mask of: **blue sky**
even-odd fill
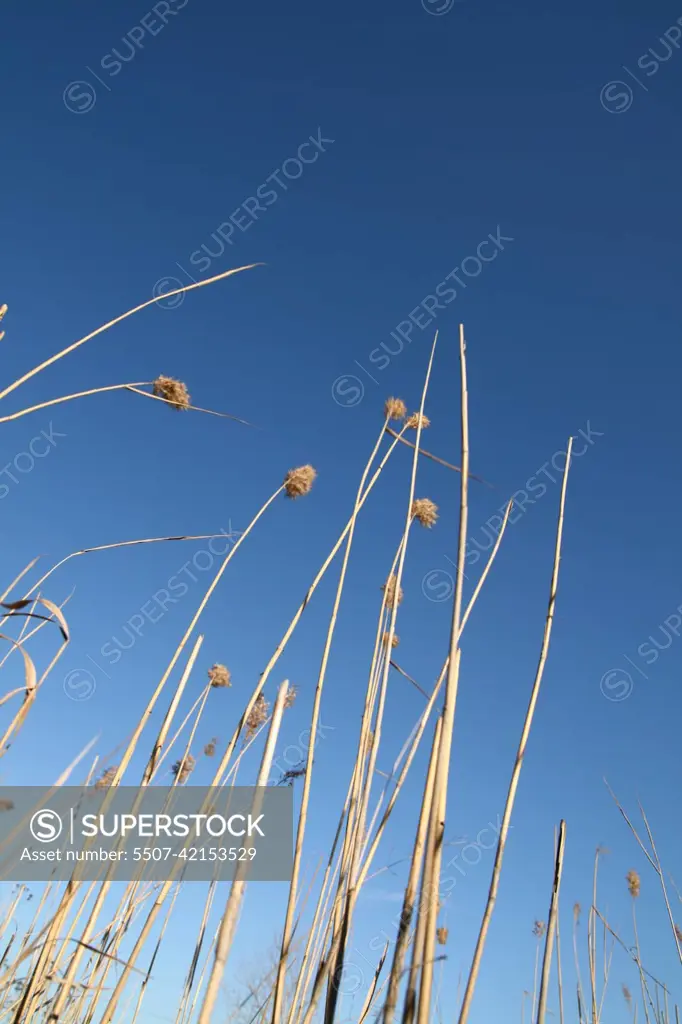
[[[450,461],[459,461],[457,326],[463,320],[468,338],[472,468],[496,487],[472,486],[471,535],[486,546],[485,523],[514,491],[527,495],[465,636],[447,834],[471,839],[501,812],[542,636],[559,493],[557,468],[569,434],[585,452],[572,466],[554,639],[521,784],[503,882],[471,1022],[514,1019],[533,977],[532,921],[547,915],[554,824],[567,819],[563,930],[568,937],[573,901],[588,903],[594,847],[604,844],[604,905],[626,932],[629,912],[623,876],[631,866],[643,871],[642,940],[654,972],[674,984],[678,965],[654,881],[602,783],[604,776],[630,808],[643,799],[669,871],[681,875],[679,809],[680,639],[679,442],[680,88],[679,9],[669,3],[515,4],[478,0],[379,3],[222,5],[213,0],[178,0],[160,8],[125,0],[109,7],[73,2],[5,11],[0,75],[3,142],[1,302],[6,302],[3,381],[7,383],[96,326],[152,296],[157,282],[203,277],[255,261],[266,265],[188,295],[175,309],[154,306],[92,341],[5,399],[6,413],[77,390],[170,374],[186,381],[196,405],[233,412],[260,429],[190,413],[181,415],[129,394],[96,396],[3,424],[3,577],[9,581],[38,553],[45,568],[81,547],[137,537],[243,529],[289,467],[310,461],[320,477],[306,502],[276,504],[238,554],[203,620],[202,667],[224,660],[235,684],[205,729],[223,739],[346,518],[389,393],[417,405],[433,331],[441,334],[428,404],[428,447]],[[97,732],[102,757],[124,741],[197,605],[211,572],[194,570],[185,595],[112,666],[100,650],[206,544],[189,542],[100,554],[72,561],[52,577],[49,598],[65,599],[74,637],[3,768],[6,783],[48,783]],[[350,769],[379,594],[401,530],[410,457],[399,451],[362,517],[321,716],[331,729],[317,759],[309,861],[326,847]],[[417,487],[442,508],[436,529],[412,537],[398,628],[402,667],[428,687],[444,658],[450,611],[445,595],[456,549],[458,482],[454,473],[424,462]],[[306,724],[334,584],[322,585],[279,668],[301,691],[288,722],[292,743]],[[493,863],[490,852],[456,886],[447,915],[451,934],[442,991],[452,1007],[459,971],[466,970]],[[242,931],[243,957],[273,940],[284,887],[254,890]],[[402,881],[401,869],[372,883],[358,913],[357,948],[366,950]],[[386,766],[421,711],[419,694],[396,676],[387,715]],[[412,842],[423,756],[399,805],[381,863],[405,856]],[[635,984],[630,964],[615,954],[612,1020],[624,1015],[619,983]],[[89,671],[90,699],[69,700],[62,680]],[[169,995],[156,992],[148,1009],[167,1014]],[[181,951],[157,971],[185,970]]]

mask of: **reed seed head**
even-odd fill
[[[229,670],[225,665],[219,664],[214,664],[208,671],[208,675],[210,686],[214,688],[225,688],[231,686],[231,674]]]
[[[186,410],[190,405],[190,396],[185,384],[179,380],[163,375],[161,375],[153,381],[153,393],[169,402],[176,410]]]
[[[267,719],[269,710],[269,703],[261,692],[254,704],[246,720],[246,735],[248,739],[254,734]]]
[[[396,648],[399,644],[399,638],[395,633],[391,638],[391,647]],[[389,639],[389,632],[384,632],[383,637],[383,643],[384,647],[388,647]]]
[[[208,757],[213,757],[215,754],[218,738],[214,737],[204,746],[204,755]]]
[[[175,762],[172,767],[172,771],[178,782],[181,785],[186,782],[194,768],[196,763],[194,757],[189,753],[184,760],[184,764],[182,759]]]
[[[417,429],[420,422],[420,413],[416,412],[408,417],[405,423],[406,427],[410,429]],[[427,429],[430,425],[430,419],[425,415],[421,413],[421,425],[422,429]]]
[[[544,922],[536,920],[533,927],[533,934],[537,939],[541,939],[545,936],[546,926]]]
[[[307,495],[310,491],[317,475],[315,469],[310,465],[306,465],[289,471],[286,476],[284,482],[285,491],[288,497],[294,499]]]
[[[289,686],[285,697],[283,706],[285,710],[291,708],[295,702],[298,692],[296,687]]]
[[[680,928],[676,923],[674,926],[675,933],[678,940],[678,941],[682,943],[682,928]]]
[[[417,520],[423,527],[430,528],[435,524],[438,518],[438,508],[434,502],[428,498],[421,498],[413,501],[411,513],[413,518]]]
[[[401,587],[397,587],[397,578],[393,573],[381,588],[384,592],[385,596],[385,603],[387,608],[391,609],[395,606],[400,605],[403,599],[403,591]]]
[[[628,889],[631,896],[634,899],[638,898],[640,894],[640,890],[641,882],[640,877],[636,871],[630,870],[625,877],[628,884]]]
[[[384,408],[384,413],[386,418],[392,420],[404,420],[407,414],[407,408],[403,400],[398,398],[391,397],[386,400]]]
[[[581,910],[581,906],[579,902],[576,902],[573,907],[573,915],[575,923],[578,924],[580,920]]]
[[[112,784],[117,772],[117,766],[111,766],[105,770],[95,784],[95,789],[108,789]]]
[[[449,932],[448,928],[444,927],[439,927],[436,931],[436,935],[438,944],[443,946],[447,943]]]
[[[632,996],[630,991],[626,984],[622,984],[622,992],[625,1000],[629,1009],[631,1008],[632,1000]]]

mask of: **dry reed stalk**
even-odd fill
[[[573,439],[570,437],[567,448],[567,457],[563,475],[553,568],[548,609],[538,666],[510,782],[497,848],[490,888],[459,1017],[459,1024],[466,1024],[472,1001],[489,926],[496,900],[509,826],[524,757],[532,725],[549,646],[555,609],[563,528],[566,493]]]
[[[673,938],[675,942],[678,957],[682,964],[682,935],[679,931],[674,920],[666,887],[664,875],[652,833],[643,807],[638,800],[638,805],[643,819],[655,861],[655,869],[660,881],[667,913],[671,927]]]
[[[200,957],[205,937],[207,924],[215,894],[217,882],[213,880],[210,884],[205,902],[196,942],[181,998],[176,1016],[175,1024],[183,1024],[185,1017],[185,1012],[189,1002]]]
[[[221,778],[231,758],[243,728],[250,713],[287,644],[316,589],[337,553],[351,527],[352,518],[347,524],[314,579],[271,658],[262,673],[247,705],[227,747],[216,773],[216,778]],[[394,441],[374,473],[361,499],[360,508],[364,504],[398,442]]]
[[[157,738],[152,750],[149,760],[143,774],[142,785],[147,785],[151,780],[157,760],[161,752],[177,710],[181,698],[194,665],[204,639],[204,635],[199,635],[190,654],[188,661],[165,716],[161,724]]]
[[[127,963],[119,978],[101,1019],[100,1024],[105,1024],[112,1019],[121,996],[128,981],[128,977],[149,936],[156,917],[166,899],[174,881],[175,871],[170,876],[159,889],[156,900],[133,948],[127,959]],[[194,760],[190,752],[208,697],[213,687],[210,681],[205,688],[200,699],[200,706],[181,757],[173,767],[174,775],[173,787],[184,784],[194,766]],[[192,652],[195,659],[200,645],[199,641]],[[194,659],[189,660],[187,676],[191,670]],[[154,777],[152,772],[148,782]]]
[[[292,872],[284,923],[280,955],[274,987],[272,1024],[280,1024],[287,965],[290,949],[303,846],[307,821],[313,762],[323,687],[341,600],[360,507],[360,501],[370,471],[382,442],[384,431],[391,415],[397,411],[393,404],[387,410],[386,419],[363,471],[357,490],[333,605],[322,655],[314,697],[302,798],[299,813]]]
[[[633,953],[633,947],[626,944],[603,916],[597,908],[595,908],[596,916],[600,919],[611,936],[631,958],[637,967],[639,973],[642,990],[645,1018],[649,1022],[648,1012],[646,1006],[646,1002],[647,998],[654,1014],[656,1013],[647,983],[646,978],[651,979],[655,985],[660,987],[664,992],[667,992],[666,986],[642,965],[638,946],[634,947],[635,951]],[[634,909],[634,898],[633,900],[633,911]]]
[[[29,562],[25,568],[17,575],[9,586],[0,596],[0,602],[5,602],[8,596],[25,575],[35,566],[39,559],[39,555]]]
[[[414,733],[411,747],[399,776],[396,781],[394,790],[374,836],[365,855],[357,886],[358,890],[362,887],[379,844],[385,827],[389,819],[410,768],[427,723],[436,701],[445,678],[449,663],[449,656],[442,669],[429,701],[422,714]],[[330,960],[328,956],[319,968],[313,985],[313,989],[305,1015],[300,1020],[304,1024],[310,1024],[321,989],[329,971]],[[503,530],[494,546],[485,570],[463,617],[458,636],[458,640],[466,621],[480,592],[483,582],[489,571],[499,549]],[[504,525],[506,524],[511,503],[507,507]]]
[[[201,407],[191,404],[178,404],[178,402],[158,394],[152,394],[146,391],[141,390],[133,384],[125,385],[129,391],[142,396],[153,400],[160,401],[175,407],[211,415],[221,418],[227,418],[244,425],[254,427],[252,423],[234,415],[214,410]]]
[[[286,479],[258,511],[247,528],[227,554],[202,599],[199,606],[186,630],[132,735],[117,771],[112,787],[118,786],[123,775],[129,764],[148,719],[165,685],[218,583],[232,558],[258,521],[268,508],[286,488]],[[59,1019],[82,952],[79,946],[67,972],[49,1018],[50,1024]],[[88,943],[93,927],[109,888],[112,869],[110,869],[101,889],[90,919],[81,940]],[[101,813],[105,813],[107,802],[101,807]],[[64,896],[68,901],[70,894]]]
[[[390,817],[412,763],[425,727],[432,710],[442,683],[443,673],[421,718],[418,727],[415,732],[411,747],[399,776],[395,783],[395,787],[388,804],[372,840],[367,843],[367,851],[355,885],[355,895],[359,893],[367,878],[368,872],[381,840],[386,825]],[[332,955],[336,953],[336,947],[331,948],[327,957],[318,969],[308,1007],[303,1018],[303,1024],[310,1024],[322,986],[329,975]]]
[[[434,833],[429,835],[428,842],[433,848],[432,876],[427,879],[427,892],[431,895],[428,908],[419,1000],[418,1023],[426,1024],[430,1015],[436,928],[438,911],[438,894],[447,798],[447,790],[459,679],[459,640],[461,628],[462,601],[468,515],[469,459],[468,392],[467,385],[466,350],[463,325],[459,324],[459,343],[461,387],[461,444],[460,513],[457,563],[447,678],[443,711],[443,725],[434,792],[442,810],[442,819],[433,822]]]
[[[390,941],[386,941],[385,945],[382,953],[374,973],[371,984],[366,995],[358,1020],[358,1024],[362,1024],[366,1018],[377,993],[378,981],[387,956]]]
[[[123,897],[101,936],[101,945],[91,969],[80,1000],[74,1010],[74,1024],[91,1024],[110,969],[118,962],[114,955],[118,952],[123,939],[131,927],[144,902],[151,896],[154,888],[149,888],[138,896],[137,891],[140,887],[140,882],[128,886],[129,898]],[[85,1001],[94,987],[94,981],[101,970],[101,976],[90,1002],[87,1015],[82,1012]],[[129,966],[126,962],[124,969]]]
[[[19,965],[23,959],[23,955],[30,941],[50,894],[53,883],[48,883],[45,887],[36,908],[32,919],[25,931],[16,957],[10,969],[0,979],[0,990],[3,994],[0,1000],[0,1015],[3,1012],[7,999],[11,993],[14,979]]]
[[[560,821],[556,853],[554,877],[549,910],[544,952],[539,996],[538,1001],[537,1024],[544,1024],[547,1010],[547,999],[549,987],[549,980],[553,949],[553,944],[557,922],[559,896],[563,866],[566,827],[565,820]]]
[[[145,945],[156,918],[174,883],[176,874],[180,871],[182,862],[178,860],[169,877],[165,880],[160,888],[143,927],[128,957],[127,962],[107,1005],[99,1024],[107,1024],[113,1017],[128,980],[129,972],[135,969],[134,965]],[[202,705],[196,719],[182,758],[178,763],[178,769],[173,786],[180,784],[181,769],[186,759],[201,717],[206,698],[212,688],[209,682],[202,696]],[[237,771],[241,758],[264,726],[263,722],[236,761],[226,780]],[[212,788],[220,784],[217,775],[211,784]],[[205,810],[210,798],[206,797],[201,811]]]
[[[349,802],[343,843],[340,856],[336,894],[325,940],[325,946],[329,943],[333,950],[341,943],[340,933],[354,872],[353,865],[364,830],[362,826],[362,809],[367,787],[371,788],[372,778],[370,765],[376,737],[375,731],[376,723],[372,721],[375,711],[383,665],[387,657],[387,648],[380,643],[380,639],[386,607],[387,592],[384,590],[375,641],[359,734],[357,751],[349,789]],[[330,968],[330,978],[337,978],[336,969]]]
[[[180,885],[176,889],[167,914],[157,939],[147,972],[142,982],[141,988],[131,1022],[131,1024],[136,1024],[141,1009],[142,1003],[151,975],[152,970],[160,949],[174,906],[176,900],[180,890]],[[89,1020],[84,1024],[90,1024]]]
[[[593,874],[593,886],[592,903],[588,917],[588,961],[590,976],[590,987],[592,1018],[593,1024],[598,1024],[597,996],[596,987],[596,927],[595,910],[597,903],[597,886],[598,864],[601,848],[596,847]]]
[[[204,704],[205,700],[211,689],[210,685],[206,685],[200,693],[180,724],[163,752],[157,761],[151,777],[150,782],[157,777],[164,762],[169,755],[180,735],[198,707]]]
[[[190,540],[197,540],[225,538],[232,539],[232,534],[219,533],[207,535],[185,535],[145,538],[90,547],[72,552],[53,565],[31,588],[26,595],[28,597],[41,587],[47,578],[60,567],[73,558],[87,554],[103,551],[151,543],[174,542]],[[35,558],[13,582],[5,593],[3,600],[23,577],[36,563],[39,559]]]
[[[399,554],[399,550],[394,557],[388,579],[393,582],[392,590],[386,586],[382,587],[383,596],[375,635],[375,639],[359,734],[357,752],[353,768],[347,799],[348,806],[344,838],[340,858],[336,895],[325,941],[326,946],[331,934],[331,944],[335,944],[344,913],[344,902],[353,873],[351,864],[358,842],[358,836],[362,835],[361,817],[363,796],[372,780],[369,763],[375,738],[376,723],[372,722],[384,663],[387,658],[388,645],[383,643],[382,632],[387,625],[384,621],[388,604],[395,605],[394,598],[399,597],[401,591],[397,586],[395,571]]]
[[[428,1018],[431,1013],[431,992],[435,946],[437,917],[440,909],[439,879],[440,875],[439,842],[439,824],[443,819],[444,807],[442,790],[438,787],[438,768],[442,747],[442,733],[443,719],[441,713],[441,729],[430,798],[425,841],[425,849],[417,919],[413,942],[412,957],[403,1007],[402,1024],[412,1024],[426,1013]],[[429,952],[429,928],[434,925],[433,949]],[[454,661],[458,662],[460,653],[456,651]]]
[[[26,643],[30,640],[42,629],[49,624],[53,620],[46,618],[43,619],[29,631],[27,632],[30,620],[25,617],[19,636],[17,638],[18,643]],[[1,670],[15,649],[11,647],[0,660],[0,668]],[[61,612],[71,599],[75,592],[75,588],[58,606]],[[2,621],[4,621],[12,616],[5,616]]]
[[[582,1007],[584,1001],[580,967],[580,962],[578,954],[577,937],[577,928],[579,923],[581,908],[579,903],[575,903],[573,909],[573,944],[574,960],[577,982],[578,1009],[579,1017],[579,1024],[583,1024]]]
[[[61,656],[70,641],[68,625],[59,607],[49,600],[37,596],[29,600],[28,599],[2,604],[3,608],[10,609],[10,615],[17,613],[22,614],[20,609],[38,603],[46,607],[59,626],[64,641],[38,680],[32,660],[22,646],[3,634],[0,634],[0,638],[6,640],[21,651],[24,660],[26,685],[23,703],[0,739],[0,758],[6,753],[10,738],[18,733],[28,714],[45,679]],[[29,611],[28,615],[33,618],[44,618]],[[6,695],[6,699],[15,694]]]
[[[205,280],[193,283],[152,299],[148,300],[106,323],[41,363],[32,370],[20,377],[0,393],[0,401],[21,385],[49,366],[108,329],[149,306],[169,297],[211,284],[245,270],[251,269],[260,264],[253,264],[232,269]]]
[[[388,653],[394,635],[409,534],[415,518],[420,518],[424,524],[431,525],[435,520],[435,506],[423,499],[418,508],[415,499],[418,458],[421,433],[425,423],[424,409],[432,370],[438,336],[436,332],[432,346],[423,386],[417,424],[417,431],[413,457],[405,524],[398,552],[398,565],[394,576],[388,578],[394,582],[392,599],[387,586],[384,596],[390,611],[388,634],[388,643],[384,652],[382,677],[379,689],[379,702],[369,754],[367,781],[359,811],[348,871],[348,886],[343,914],[343,927],[337,946],[338,950],[331,965],[325,1017],[325,1024],[333,1024],[338,998],[338,981],[343,971],[346,940],[349,936],[357,892],[355,884],[360,846],[363,836],[369,795],[371,791],[381,731],[390,664]]]
[[[26,408],[0,418],[0,423],[16,420],[24,416],[37,411],[84,397],[121,390],[125,390],[148,398],[152,398],[178,408],[178,404],[168,398],[141,390],[145,386],[151,386],[155,382],[147,381],[130,382],[89,389],[52,399]],[[253,425],[234,415],[194,406],[188,402],[180,407],[232,420],[248,426]]]
[[[16,894],[11,902],[3,921],[0,925],[0,940],[2,939],[16,909],[26,890],[26,885],[20,885]]]
[[[560,934],[560,891],[558,886],[556,900],[557,907],[556,918],[556,935],[557,957],[557,980],[559,1007],[559,1024],[564,1024],[563,976],[562,971],[562,964]],[[555,827],[555,847],[558,856],[557,842],[558,842],[557,831]]]
[[[182,865],[179,860],[158,891],[156,899],[150,910],[142,930],[136,941],[121,975],[100,1022],[102,1024],[113,1016],[128,980],[129,972],[135,969],[134,965],[145,944],[157,917],[175,881],[175,877]],[[213,687],[209,683],[194,706],[201,702],[201,708],[197,716],[183,755],[178,764],[174,786],[180,782],[181,770],[196,732],[207,697]],[[227,784],[231,776],[236,774],[240,761],[265,724],[264,722],[251,738],[236,760],[223,785]],[[212,787],[219,785],[219,780],[217,776],[213,779]],[[207,797],[201,810],[206,810]],[[171,750],[172,740],[166,752]],[[161,763],[159,760],[157,771]]]
[[[461,472],[461,467],[452,464],[434,455],[420,446],[419,453],[420,455],[456,472]],[[469,472],[469,478],[486,485],[491,488],[494,486],[484,479]],[[415,443],[402,436],[398,438],[402,443],[414,449]],[[393,428],[387,427],[386,431],[390,436],[397,437],[399,436]]]
[[[210,950],[214,947],[218,937],[219,924],[215,931],[211,944],[200,973],[196,990],[192,1003],[186,1018],[187,1022],[194,1020],[195,1011],[203,985],[204,977],[210,961]]]
[[[412,853],[409,874],[405,889],[398,933],[396,940],[386,1000],[382,1012],[383,1024],[393,1024],[394,1017],[403,970],[404,959],[408,946],[414,912],[419,913],[419,907],[415,907],[415,899],[419,877],[423,864],[427,830],[431,808],[433,786],[443,718],[439,717],[436,723],[421,805],[418,827]],[[416,981],[416,977],[409,976],[408,986]],[[411,1002],[414,1007],[414,990],[413,986]]]
[[[246,870],[240,866],[236,872],[221,923],[216,944],[213,963],[197,1024],[210,1024],[225,968],[236,930],[238,917],[247,883],[244,877]],[[269,778],[277,740],[280,728],[289,681],[285,681],[279,689],[274,708],[267,740],[263,754],[256,787],[265,787]]]
[[[336,850],[343,828],[343,824],[349,809],[353,780],[351,780],[328,857],[324,875],[302,959],[295,985],[287,1024],[297,1024],[299,1015],[303,1008],[302,1004],[310,982],[310,974],[319,957],[318,941],[321,947],[324,937],[321,932],[318,940],[318,932],[322,921],[327,914],[329,901],[333,889],[334,879],[341,866],[341,854],[334,865]],[[301,1004],[299,1008],[299,997]]]

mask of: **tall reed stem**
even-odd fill
[[[459,1017],[459,1024],[466,1024],[471,1007],[488,931],[498,892],[502,866],[512,813],[524,758],[533,721],[548,652],[555,611],[564,520],[566,493],[573,439],[569,438],[567,455],[562,484],[553,568],[548,608],[539,661],[512,773],[499,836],[489,892]]]

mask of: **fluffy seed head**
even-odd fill
[[[153,383],[153,393],[171,403],[174,408],[178,410],[186,410],[190,405],[190,396],[185,384],[178,380],[161,374]]]
[[[294,499],[309,493],[317,474],[314,468],[310,465],[306,465],[289,471],[286,476],[284,482],[285,491],[288,497]]]
[[[632,996],[630,991],[626,984],[622,984],[622,992],[629,1009],[631,1008],[632,1000]]]
[[[407,408],[403,400],[398,398],[390,397],[385,401],[384,411],[385,417],[391,420],[403,420],[407,414]]]
[[[218,737],[214,737],[204,746],[204,755],[208,757],[213,757],[215,754],[216,746],[218,741]]]
[[[406,421],[406,427],[410,429],[417,429],[420,421],[420,414],[417,412],[411,414]],[[426,415],[422,414],[421,417],[421,425],[422,429],[427,429],[430,425],[430,421]]]
[[[533,930],[533,934],[536,938],[540,939],[544,937],[546,926],[544,922],[536,920],[534,924]]]
[[[438,508],[435,503],[428,498],[421,498],[413,501],[412,508],[412,517],[416,519],[423,527],[430,528],[434,525],[438,518]]]
[[[675,928],[675,933],[678,940],[678,941],[682,943],[682,928],[681,928],[676,924],[675,923],[674,930]]]
[[[292,707],[296,699],[297,695],[297,688],[289,685],[284,701],[283,709],[287,709]]]
[[[396,648],[399,644],[399,638],[395,633],[391,639],[391,647]],[[383,645],[388,648],[389,637],[389,633],[384,631],[383,638]]]
[[[186,782],[194,768],[196,763],[194,757],[190,754],[188,754],[184,761],[180,760],[176,761],[172,767],[172,771],[178,782],[181,785]]]
[[[385,601],[387,608],[392,609],[396,605],[400,605],[403,598],[403,590],[399,586],[397,589],[397,578],[393,573],[381,589],[384,591],[386,600]]]
[[[573,907],[573,915],[575,923],[579,923],[581,912],[581,906],[579,902],[576,902]]]
[[[630,870],[625,877],[628,884],[628,890],[633,899],[638,898],[640,894],[640,888],[641,884],[640,877],[636,871]]]
[[[110,787],[116,775],[117,770],[117,766],[111,766],[105,770],[95,784],[95,789],[105,789]]]
[[[446,927],[438,927],[436,933],[437,941],[439,945],[446,945],[448,939],[449,931]]]
[[[214,664],[208,671],[208,676],[211,687],[218,688],[231,687],[231,675],[229,670],[225,665],[219,664]]]
[[[267,719],[269,710],[269,703],[261,692],[254,704],[246,720],[246,735],[247,739],[253,735]]]

